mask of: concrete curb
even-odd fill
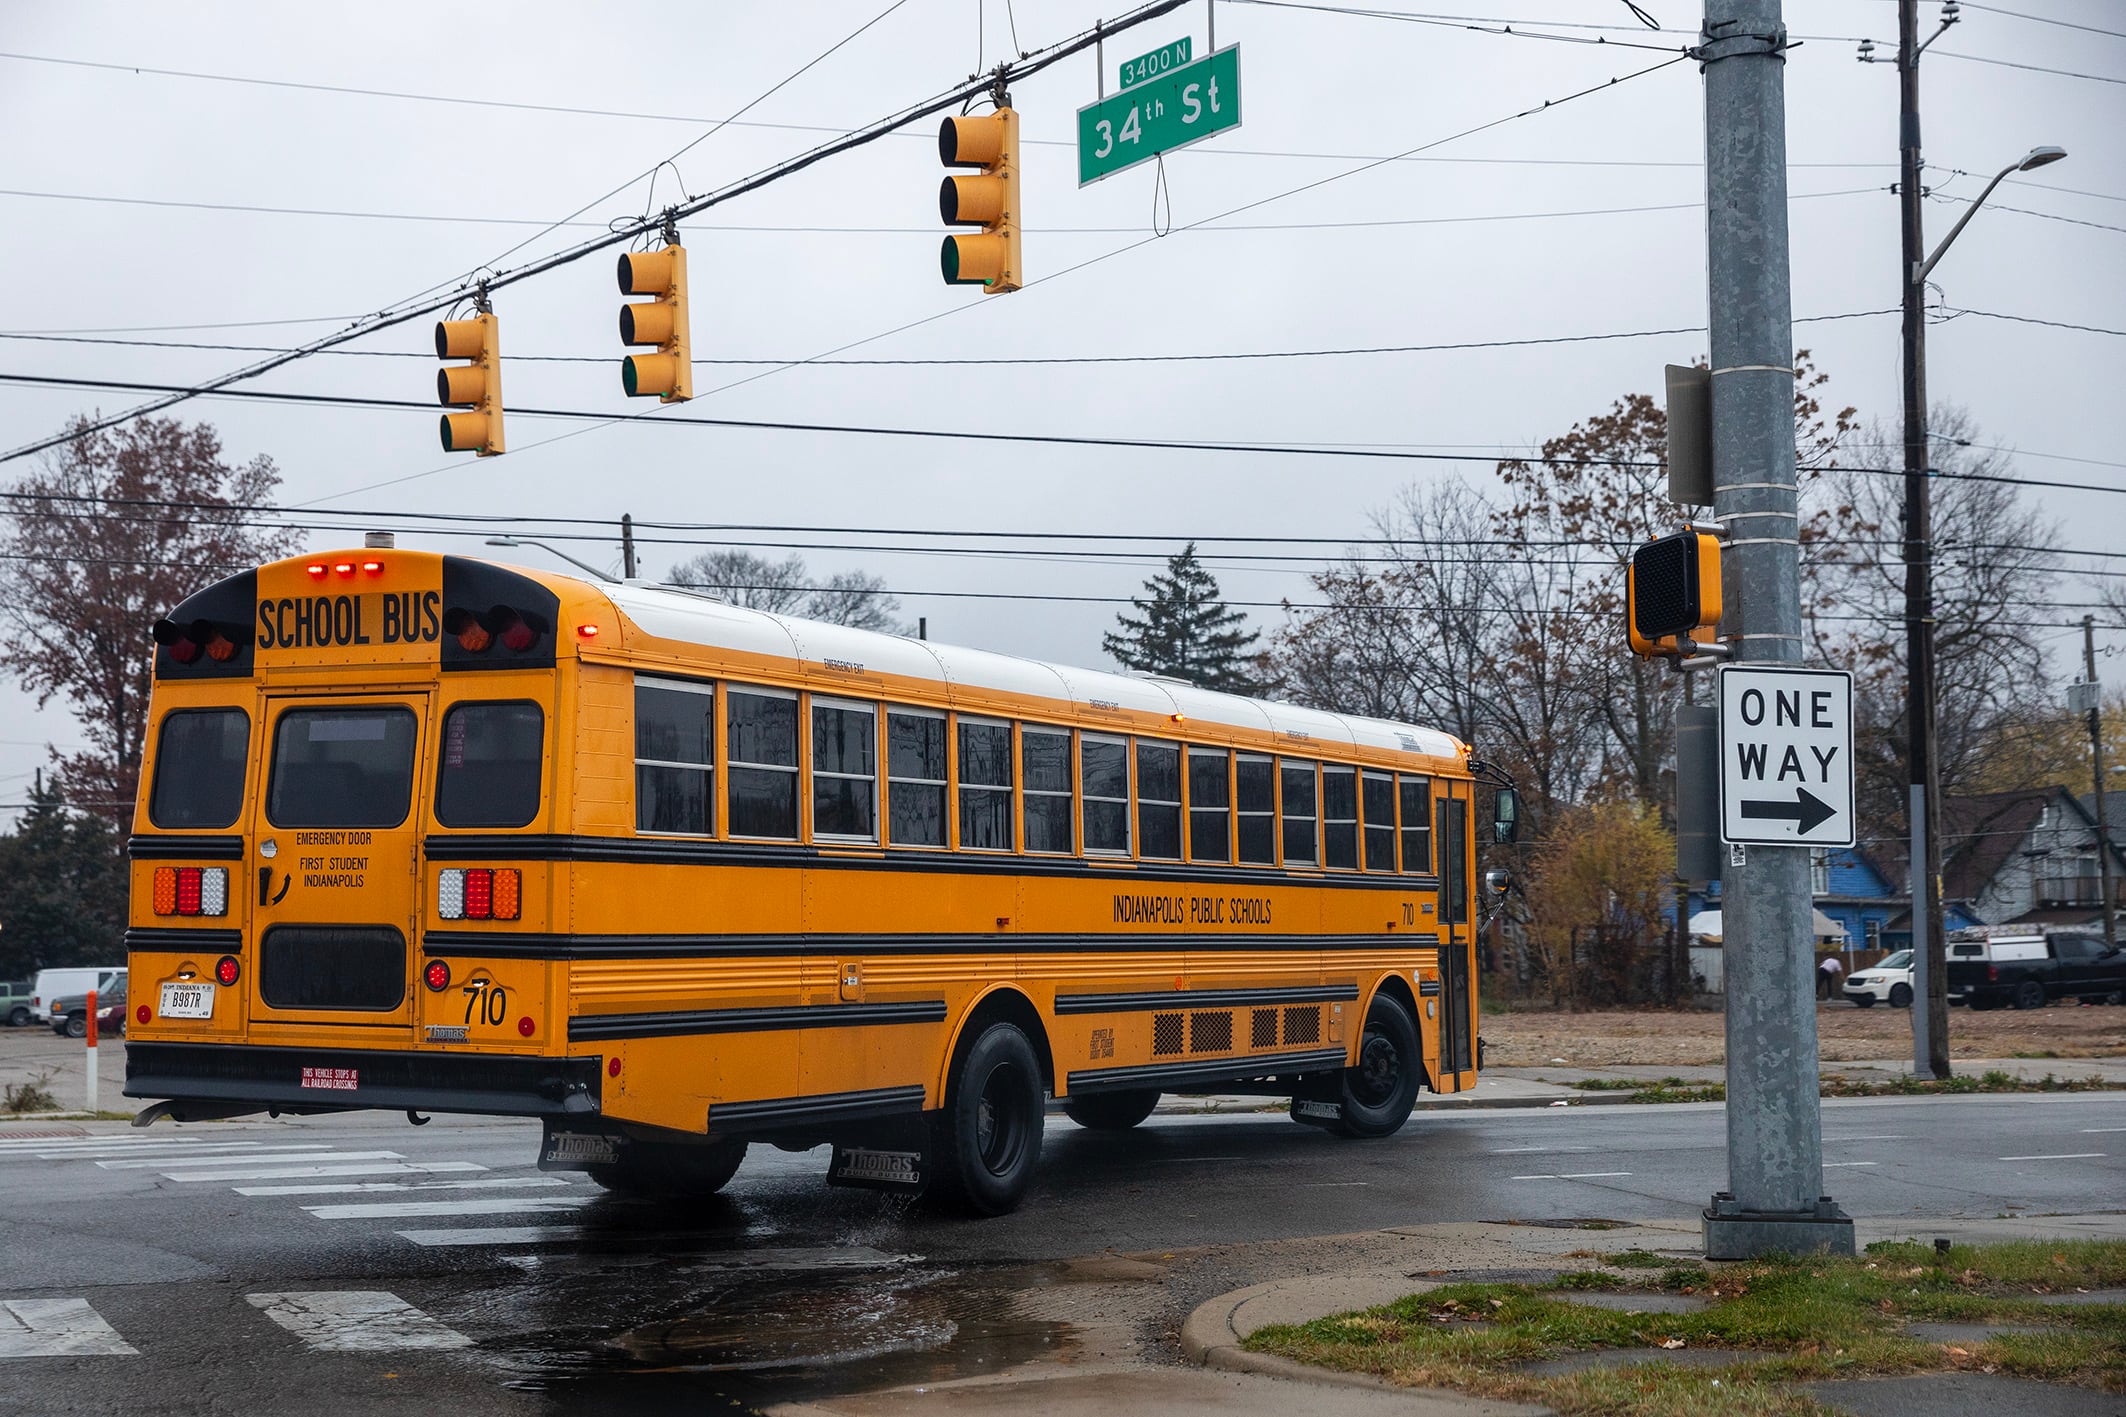
[[[1208,1368],[1250,1373],[1318,1384],[1406,1392],[1410,1391],[1375,1376],[1316,1367],[1273,1355],[1253,1353],[1241,1347],[1241,1337],[1232,1324],[1232,1316],[1245,1302],[1279,1288],[1278,1283],[1267,1283],[1228,1292],[1198,1305],[1182,1324],[1179,1343],[1188,1360]]]

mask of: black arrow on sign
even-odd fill
[[[1798,788],[1796,801],[1788,802],[1745,800],[1740,802],[1740,814],[1745,819],[1791,820],[1796,823],[1797,834],[1807,834],[1835,814],[1837,810],[1804,788]]]

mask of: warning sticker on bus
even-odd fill
[[[344,1068],[304,1066],[301,1070],[300,1086],[307,1089],[344,1090],[356,1090],[358,1086],[358,1070],[354,1068]]]

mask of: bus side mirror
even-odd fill
[[[1517,840],[1519,829],[1518,793],[1514,788],[1502,787],[1496,791],[1494,813],[1494,827],[1495,839],[1498,844],[1511,844]]]
[[[1484,882],[1487,889],[1495,895],[1503,896],[1511,886],[1510,872],[1502,869],[1492,869],[1485,873]]]

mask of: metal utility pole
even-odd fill
[[[1799,664],[1802,645],[1783,76],[1786,42],[1780,0],[1706,0],[1699,57],[1705,77],[1711,381],[1715,518],[1726,527],[1724,623],[1736,663]],[[1729,1190],[1717,1193],[1703,1215],[1708,1258],[1820,1250],[1853,1254],[1852,1222],[1823,1192],[1809,863],[1806,846],[1736,846],[1723,875]]]
[[[2105,789],[2106,770],[2103,750],[2101,693],[2096,671],[2093,615],[2084,615],[2083,620],[2085,659],[2084,691],[2088,700],[2087,712],[2093,764],[2094,806],[2103,906],[2104,934],[2107,947],[2117,948],[2118,944],[2114,874]]]
[[[631,514],[623,514],[621,521],[622,543],[623,579],[634,580],[637,575],[637,566]]]
[[[1910,912],[1915,979],[1913,1016],[1915,1073],[1938,1078],[1950,1077],[1943,906],[1941,901],[1940,800],[1935,708],[1934,619],[1931,568],[1931,461],[1926,424],[1923,199],[1918,77],[1921,43],[1918,32],[1918,0],[1899,0],[1900,166],[1904,458],[1905,478],[1904,534],[1907,660],[1907,707]]]

